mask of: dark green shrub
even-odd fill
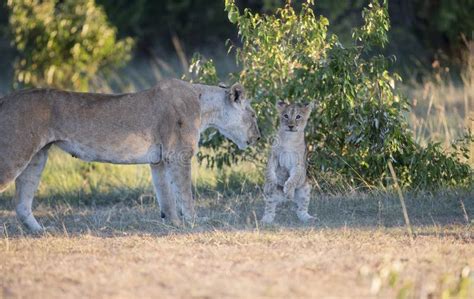
[[[7,4],[10,11],[9,21],[14,45],[18,52],[18,58],[15,64],[15,86],[47,86],[84,91],[88,90],[90,81],[110,70],[125,63],[130,57],[133,40],[129,38],[117,41],[115,28],[109,25],[107,18],[102,8],[97,6],[94,0],[9,0]]]
[[[300,11],[296,11],[289,2],[273,15],[262,15],[245,9],[242,14],[233,0],[226,0],[226,9],[230,21],[238,26],[242,46],[236,49],[237,60],[242,65],[240,80],[254,99],[260,120],[261,129],[266,137],[270,137],[275,127],[274,105],[277,100],[300,101],[317,101],[320,107],[313,113],[307,132],[307,140],[310,151],[310,174],[316,178],[320,171],[338,173],[354,186],[374,187],[389,184],[387,163],[389,159],[397,169],[402,185],[421,188],[449,185],[465,185],[472,182],[472,169],[459,158],[458,151],[448,154],[437,144],[430,144],[425,149],[416,144],[403,114],[409,109],[408,101],[396,93],[394,84],[402,78],[387,70],[394,60],[375,52],[388,43],[387,33],[390,27],[386,1],[382,4],[375,0],[363,12],[364,25],[353,31],[353,41],[350,45],[342,46],[337,37],[328,33],[328,19],[314,15],[312,0],[305,1]],[[220,156],[226,156],[228,152],[219,152]]]

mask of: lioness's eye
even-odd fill
[[[296,119],[300,119],[301,117],[302,116],[298,115],[297,114]]]
[[[284,118],[288,119],[289,117],[287,113],[286,115],[285,113]]]

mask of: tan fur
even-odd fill
[[[306,171],[306,146],[304,138],[304,131],[310,114],[312,109],[312,104],[295,104],[289,105],[283,102],[280,102],[276,105],[280,115],[280,124],[278,132],[273,144],[267,166],[264,190],[266,204],[265,211],[262,222],[269,224],[273,222],[275,215],[276,206],[281,202],[287,200],[291,200],[295,201],[298,207],[297,214],[300,220],[306,222],[315,219],[308,214],[308,208],[310,197],[311,186],[307,180]]]
[[[178,203],[186,219],[194,219],[194,211],[191,191],[190,162],[198,148],[199,134],[208,127],[215,127],[243,148],[254,143],[260,137],[255,118],[251,116],[253,111],[245,98],[243,88],[237,84],[228,89],[212,86],[196,85],[173,79],[159,82],[154,88],[136,93],[113,95],[69,92],[51,89],[36,89],[21,91],[0,99],[0,192],[11,182],[16,179],[17,195],[17,215],[33,232],[42,229],[31,214],[31,202],[47,157],[47,150],[52,143],[74,156],[86,161],[96,161],[120,164],[151,164],[153,180],[162,212],[173,224],[179,224],[176,208]]]

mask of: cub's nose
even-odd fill
[[[292,129],[296,126],[292,125],[290,125],[287,127],[291,130],[294,130]]]

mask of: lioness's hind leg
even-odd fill
[[[20,170],[16,169],[12,169],[12,167],[7,167],[7,165],[3,165],[2,157],[1,159],[0,157],[0,193],[6,190],[8,186],[12,183],[19,174]]]
[[[47,160],[47,153],[48,149],[44,148],[37,153],[31,160],[29,164],[17,178],[15,181],[16,191],[15,197],[16,203],[16,211],[18,219],[32,232],[39,232],[43,230],[42,228],[32,214],[32,202],[40,180],[41,175]]]
[[[315,218],[308,213],[308,209],[310,201],[311,184],[310,186],[310,184],[306,182],[302,187],[296,189],[295,195],[295,199],[294,199],[297,205],[297,215],[300,220],[304,222],[309,222],[314,220]]]

